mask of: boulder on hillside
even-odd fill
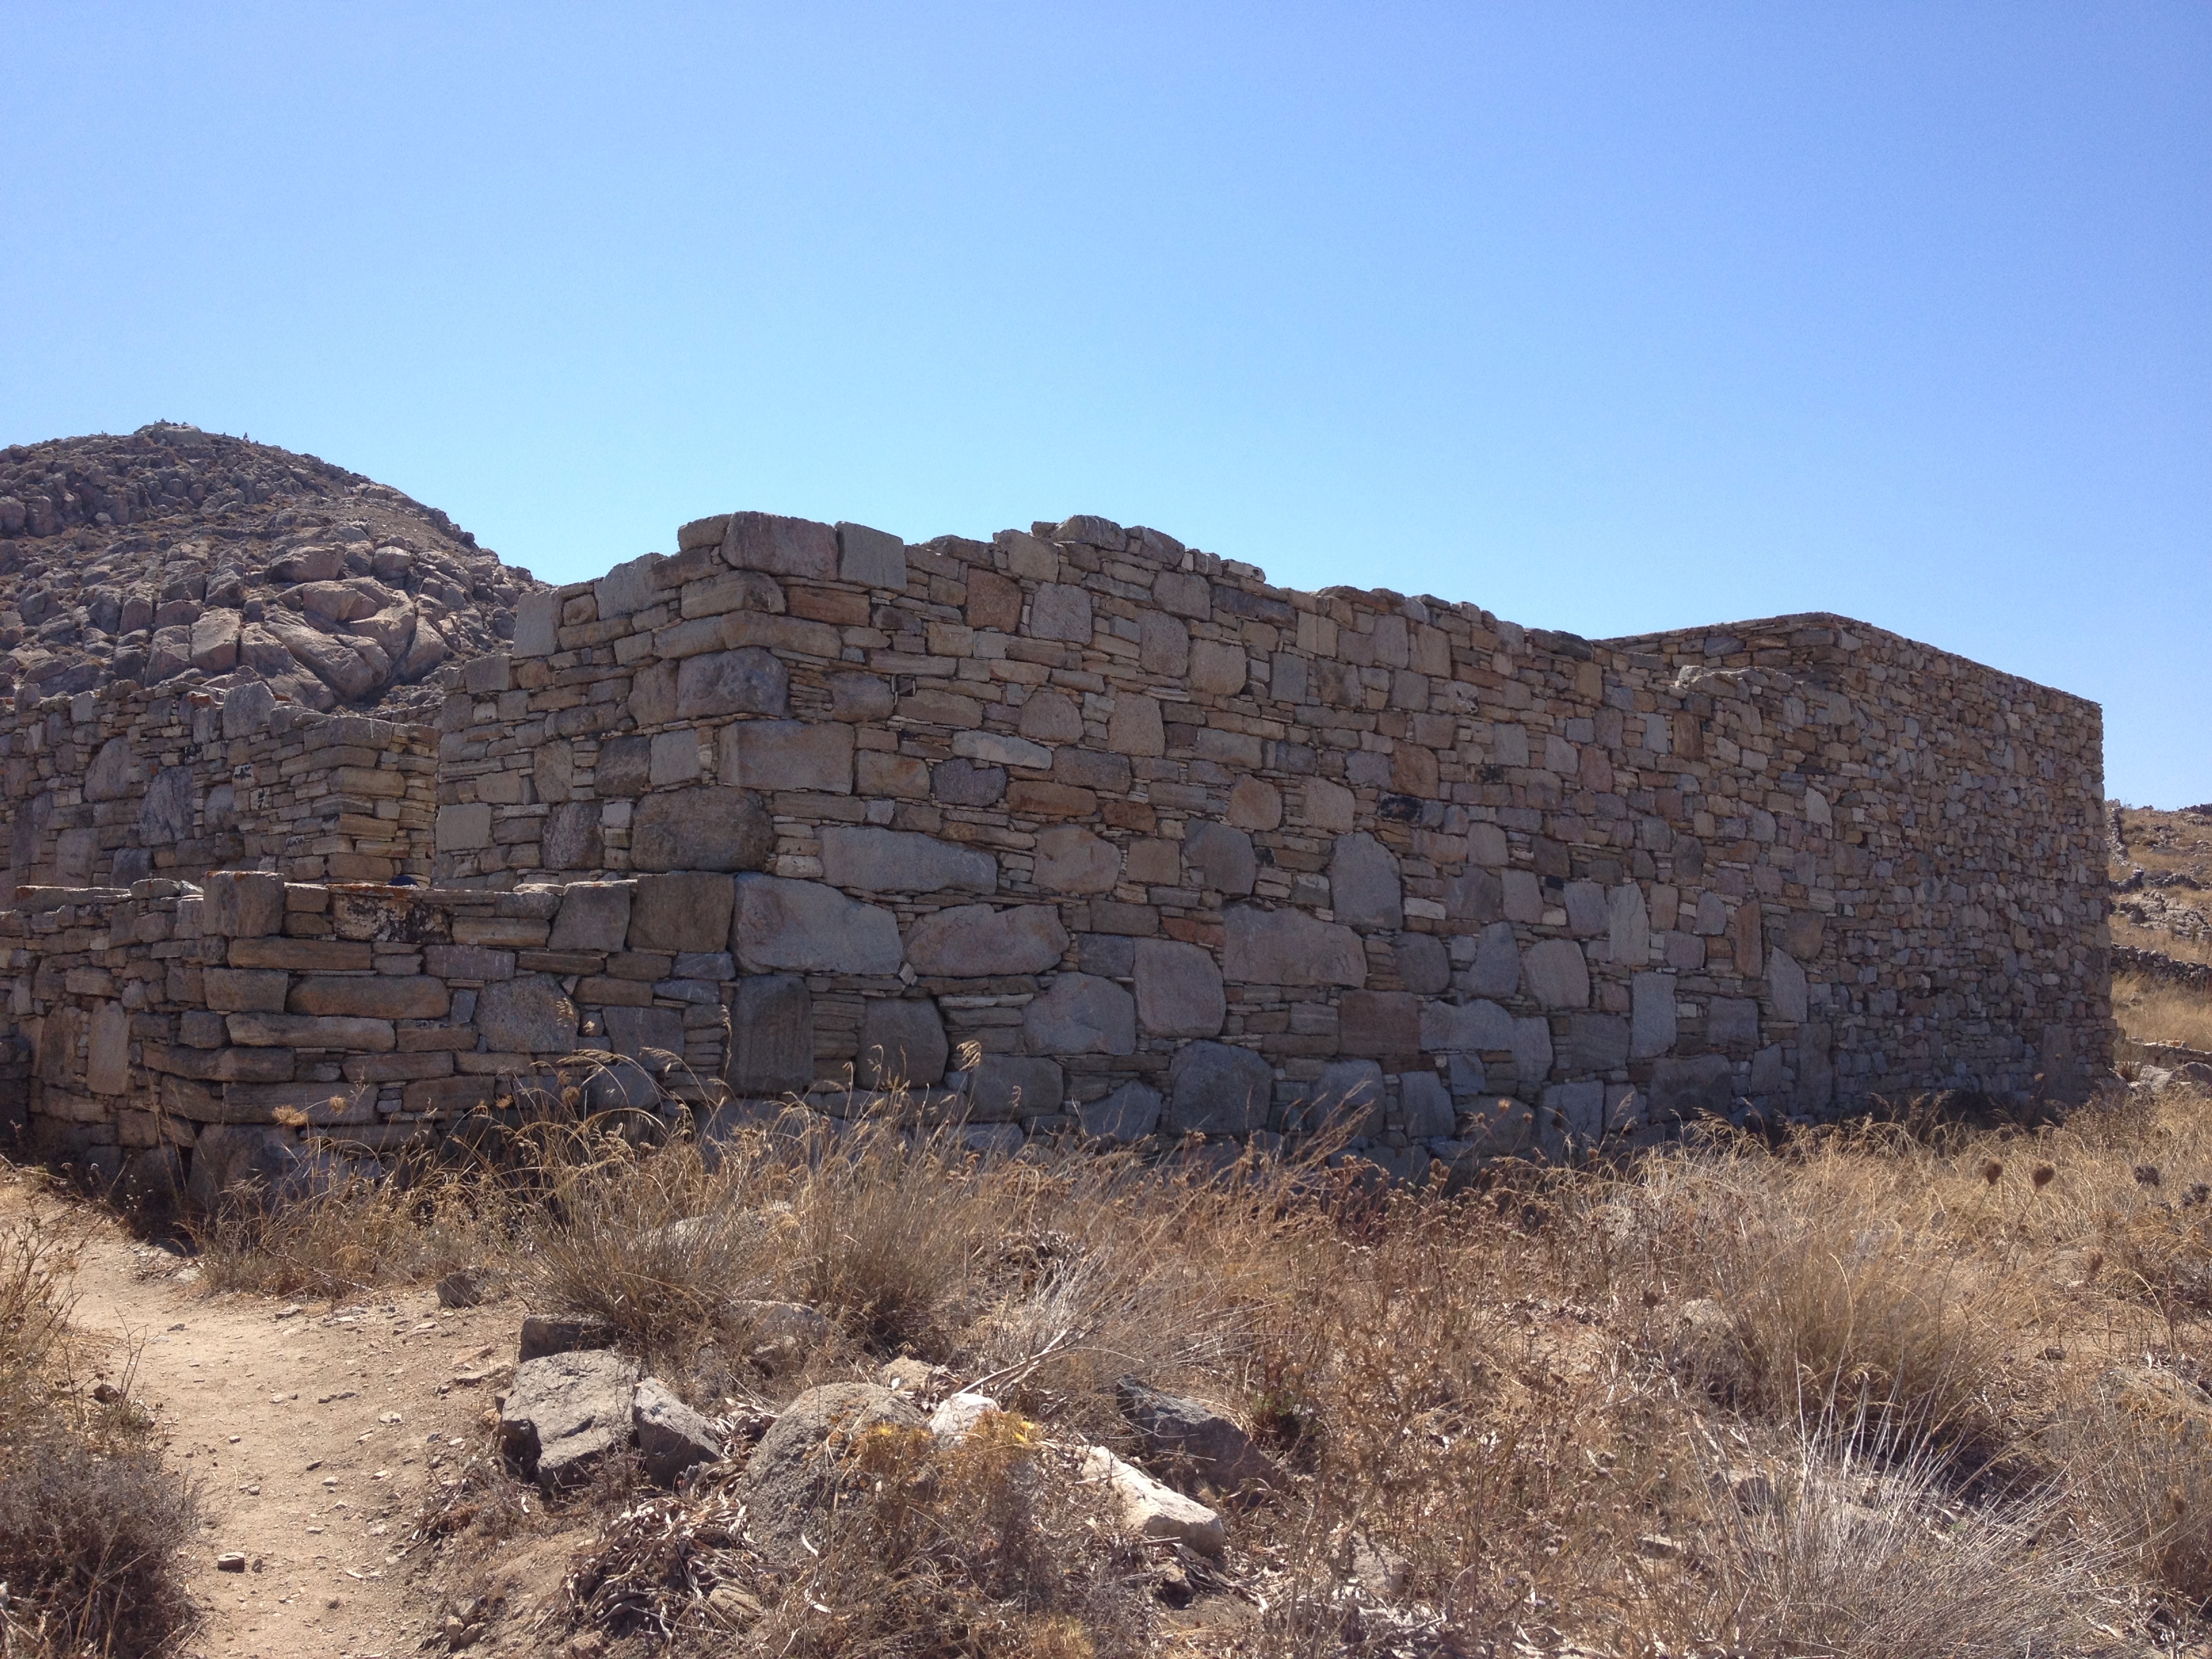
[[[1101,1447],[1087,1450],[1082,1466],[1084,1479],[1103,1485],[1110,1497],[1119,1525],[1138,1537],[1179,1541],[1203,1554],[1218,1557],[1226,1546],[1226,1527],[1218,1512],[1159,1482]]]

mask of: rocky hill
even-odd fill
[[[517,597],[544,586],[477,544],[447,515],[391,488],[311,456],[166,422],[122,436],[97,434],[0,448],[0,694],[23,700],[88,690],[111,682],[216,686],[261,679],[279,696],[320,709],[349,707],[397,719],[425,717],[457,665],[511,636]]]

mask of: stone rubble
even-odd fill
[[[0,695],[22,700],[72,696],[123,683],[183,689],[258,686],[275,700],[323,711],[343,703],[390,716],[435,706],[437,672],[496,648],[512,635],[516,600],[541,585],[481,549],[444,514],[320,459],[166,422],[125,436],[89,436],[0,449]]]

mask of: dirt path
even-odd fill
[[[514,1310],[442,1310],[429,1291],[382,1292],[358,1306],[286,1305],[249,1295],[203,1293],[177,1257],[139,1243],[98,1213],[27,1194],[21,1186],[0,1190],[0,1226],[35,1209],[82,1239],[73,1322],[106,1380],[120,1384],[137,1348],[129,1391],[149,1407],[178,1465],[200,1480],[207,1526],[187,1551],[187,1585],[206,1619],[185,1650],[192,1659],[281,1659],[412,1655],[432,1610],[410,1601],[407,1563],[395,1559],[428,1484],[459,1468],[458,1443],[480,1419],[513,1358]],[[218,1571],[217,1557],[232,1551],[246,1556],[245,1573]]]

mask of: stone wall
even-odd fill
[[[685,1077],[702,1109],[797,1092],[848,1113],[896,1073],[985,1146],[1077,1131],[1113,1139],[1267,1139],[1346,1115],[1355,1146],[1401,1175],[1519,1146],[1660,1136],[1697,1113],[1826,1117],[1889,1093],[1953,1086],[2076,1097],[2112,1055],[2103,890],[2100,714],[2094,706],[1854,623],[1817,616],[1602,643],[1523,629],[1471,605],[1374,592],[1274,589],[1256,569],[1094,519],[910,546],[870,529],[738,513],[684,526],[678,549],[520,602],[512,653],[473,660],[438,720],[433,890],[286,885],[276,938],[345,941],[343,968],[297,960],[186,918],[202,901],[154,881],[129,897],[130,925],[221,975],[161,974],[161,1004],[135,1007],[128,1098],[195,1094],[347,1082],[360,1124],[396,1133],[496,1095],[499,1078],[544,1077],[563,1042],[617,1050]],[[33,1022],[131,959],[91,923],[46,921],[123,902],[45,894],[22,912],[15,1012]],[[416,988],[411,1012],[354,1011],[378,975]],[[327,1021],[369,1020],[376,1048],[333,1047]],[[51,1078],[46,1036],[29,1090],[93,1102]],[[545,1017],[524,1042],[507,1022],[517,997]],[[206,1071],[270,1065],[293,1056],[284,1079]]]
[[[250,1158],[267,1174],[320,1139],[381,1155],[473,1111],[510,1106],[517,1090],[560,1092],[569,1085],[558,1062],[579,1051],[617,1048],[643,1063],[583,1062],[574,1076],[601,1104],[671,1096],[706,1109],[728,1097],[720,1080],[729,1031],[722,1000],[734,975],[725,948],[684,952],[709,919],[727,946],[730,878],[684,875],[550,890],[445,891],[368,884],[289,884],[273,872],[216,872],[202,890],[155,878],[127,891],[24,889],[0,923],[19,1060],[14,1082],[0,1065],[0,1099],[37,1156],[123,1175],[182,1176],[204,1150],[201,1197],[211,1196]]]
[[[275,697],[264,684],[167,693],[120,683],[105,689],[24,702],[0,712],[0,759],[5,760],[10,885],[125,886],[149,876],[196,881],[215,868],[272,868],[294,879],[386,880],[404,872],[427,878],[436,782],[434,731],[358,714],[324,714]]]
[[[868,529],[738,514],[685,526],[674,558],[649,557],[522,603],[513,658],[480,662],[441,717],[440,880],[500,884],[544,872],[709,868],[762,872],[749,967],[805,975],[824,1072],[854,1060],[871,1003],[928,995],[957,1042],[1036,1066],[1036,1091],[1079,1116],[1237,1133],[1282,1127],[1302,1095],[1364,1080],[1407,1143],[1451,1143],[1472,1103],[1509,1093],[1578,1133],[1739,1102],[1820,1115],[1892,1091],[1961,1085],[2075,1094],[2111,1052],[2098,848],[2102,734],[2095,706],[1856,623],[1820,616],[1601,644],[1518,628],[1474,606],[1380,592],[1278,590],[1254,568],[1093,519],[909,547]],[[1197,1073],[1235,1074],[1265,1099],[1218,1111]]]

